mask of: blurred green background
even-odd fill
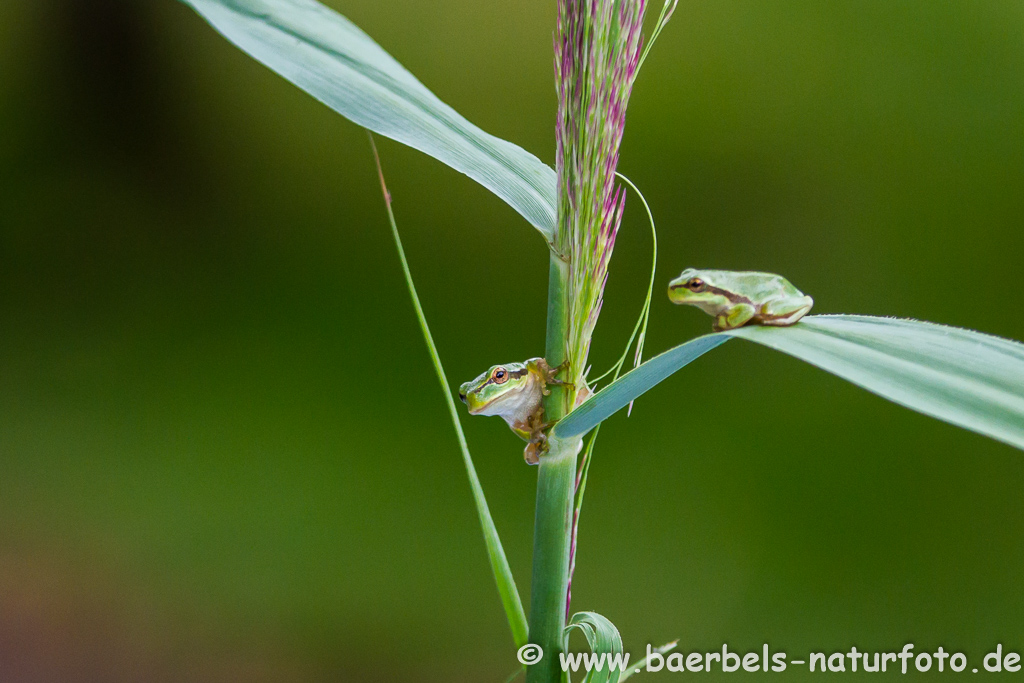
[[[455,441],[399,272],[364,133],[231,46],[184,6],[170,0],[5,0],[0,15],[0,677],[21,681],[502,681],[516,666]],[[816,310],[914,317],[1024,339],[1020,308],[1024,211],[1024,4],[1010,1],[683,2],[635,86],[620,168],[644,189],[661,225],[660,285],[685,266],[777,270],[816,298]],[[791,653],[860,649],[962,650],[976,663],[995,645],[1024,650],[1024,459],[1021,452],[897,407],[788,357],[736,341],[701,359],[606,424],[596,453],[581,531],[573,607],[600,611],[619,626],[629,651],[679,636],[684,650],[773,648]],[[385,140],[380,147],[413,272],[450,379],[464,382],[491,364],[542,353],[547,256],[536,233],[499,199],[434,160]],[[331,0],[447,102],[480,126],[553,162],[552,0],[521,2]],[[465,420],[466,434],[527,605],[536,471],[523,465],[520,442],[494,418]],[[631,197],[592,354],[598,373],[618,355],[640,306],[650,245],[642,213]],[[707,316],[670,305],[658,292],[647,347],[652,354],[709,329]]]

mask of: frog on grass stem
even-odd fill
[[[546,429],[553,426],[543,420],[543,398],[549,394],[548,384],[574,387],[569,383],[554,378],[566,365],[553,368],[542,358],[537,357],[521,362],[493,366],[475,379],[462,384],[459,389],[459,397],[468,407],[471,415],[501,416],[516,434],[528,442],[524,452],[524,459],[529,464],[538,464],[540,456],[547,450]]]

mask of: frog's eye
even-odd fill
[[[699,278],[692,278],[686,283],[686,287],[696,292],[701,291],[704,287],[704,281]]]
[[[502,384],[506,382],[509,377],[509,373],[505,368],[501,367],[496,367],[492,373],[491,379],[497,384]]]

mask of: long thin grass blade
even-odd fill
[[[656,656],[663,655],[675,649],[678,645],[678,640],[676,640],[652,649],[651,654],[647,655],[642,659],[630,665],[621,675],[618,683],[622,683],[636,673],[641,673],[645,671],[650,660]]]
[[[688,363],[735,336],[778,350],[810,363],[903,406],[1024,450],[1024,344],[978,332],[917,321],[852,315],[809,316],[795,326],[774,328],[750,326],[694,339],[653,358],[605,388],[557,424],[552,433],[560,439],[583,434]]]
[[[387,189],[380,160],[371,134],[370,142],[377,168],[391,228],[402,269],[419,324],[441,387],[458,441],[469,480],[492,570],[517,649],[526,644],[528,629],[525,613],[509,564],[495,526],[464,435],[456,406],[442,364],[421,306],[397,227],[391,203],[391,196]]]
[[[555,172],[530,153],[513,144],[483,132],[444,103],[359,28],[342,15],[313,0],[183,0],[207,20],[218,31],[245,52],[347,118],[368,129],[422,151],[474,179],[512,206],[551,242],[556,225]]]

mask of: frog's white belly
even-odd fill
[[[543,393],[536,379],[531,375],[528,381],[518,388],[501,395],[477,413],[486,416],[500,416],[512,427],[525,424],[541,405]]]

